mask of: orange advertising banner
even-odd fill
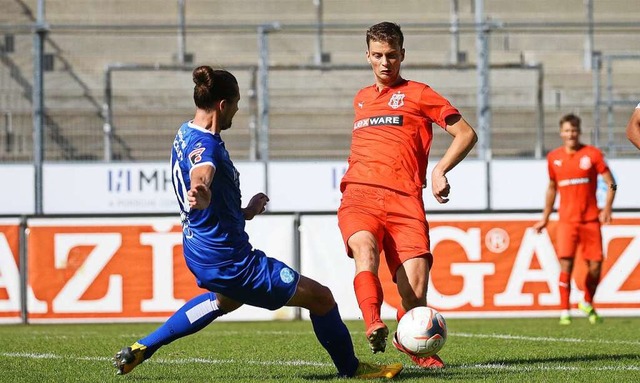
[[[113,219],[111,223],[103,221],[54,220],[50,225],[46,220],[35,221],[35,225],[30,224],[30,233],[28,237],[28,282],[34,293],[34,299],[28,302],[28,320],[73,318],[112,321],[118,318],[149,320],[168,317],[188,300],[203,292],[196,285],[194,276],[187,269],[182,253],[182,233],[176,219],[152,218],[138,221]]]
[[[38,219],[28,221],[28,320],[34,322],[79,321],[95,322],[132,321],[157,321],[165,319],[191,298],[201,293],[183,259],[180,227],[176,218]],[[532,215],[476,215],[430,216],[430,237],[435,260],[429,285],[428,303],[449,316],[555,316],[560,308],[558,288],[559,266],[555,251],[555,223],[551,223],[546,231],[538,235],[531,227],[535,222]],[[596,307],[606,315],[640,315],[640,214],[614,215],[614,223],[602,228],[605,255],[602,277],[595,298]],[[8,225],[0,228],[0,319],[20,316],[19,301],[11,291],[19,291],[18,260],[19,227]],[[304,234],[316,239],[306,242],[323,244],[302,249],[302,262],[323,252],[330,256],[338,257],[335,263],[349,265],[332,215],[327,215],[314,226],[317,230],[305,230]],[[329,270],[326,266],[327,258],[304,272],[329,285],[341,286],[333,290],[339,304],[346,310],[351,306],[344,299],[352,299],[352,271],[347,266]],[[264,225],[257,232],[287,248],[293,248],[292,220],[274,221],[278,216],[267,216]],[[582,298],[586,268],[578,256],[573,277],[572,301],[574,305]],[[396,307],[399,303],[397,291],[385,267],[380,266],[386,304]]]
[[[498,316],[509,316],[556,315],[560,309],[559,302],[558,281],[560,270],[554,246],[556,238],[556,223],[551,221],[546,230],[538,235],[532,227],[536,220],[512,218],[500,221],[500,215],[487,216],[486,220],[479,216],[461,215],[452,220],[435,216],[430,219],[431,246],[434,257],[428,296],[428,304],[453,316],[475,316],[470,314]],[[596,307],[604,313],[626,315],[640,315],[640,217],[626,218],[615,215],[613,224],[602,226],[604,257],[601,279],[594,300]],[[586,273],[586,264],[578,251],[572,276],[572,309],[583,298]],[[386,267],[381,267],[385,300],[391,307],[398,307],[400,300]]]
[[[19,220],[0,220],[0,323],[16,323],[21,321],[19,258],[19,251],[20,231]]]

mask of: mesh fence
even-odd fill
[[[119,63],[159,65],[183,64],[188,68],[203,64],[227,68],[244,67],[234,71],[240,82],[242,101],[233,128],[224,135],[233,158],[250,159],[256,156],[256,129],[262,118],[257,107],[268,96],[268,146],[270,159],[347,159],[352,121],[352,98],[357,90],[374,82],[364,56],[364,29],[374,21],[392,17],[404,27],[406,55],[404,77],[427,83],[454,103],[472,125],[476,126],[478,73],[474,70],[476,37],[473,22],[473,1],[459,1],[461,25],[457,36],[451,35],[449,0],[430,1],[430,12],[424,12],[424,1],[406,1],[403,9],[384,14],[383,2],[325,0],[325,23],[320,36],[315,25],[316,12],[312,1],[241,1],[225,7],[223,2],[187,1],[186,26],[181,31],[175,23],[177,11],[175,1],[46,1],[49,30],[45,39],[44,74],[44,160],[49,161],[146,161],[167,160],[167,147],[180,123],[193,116],[191,71],[113,71],[109,82],[111,86],[112,137],[108,157],[104,130],[107,67]],[[596,111],[595,71],[585,68],[585,27],[582,0],[564,2],[552,16],[544,6],[548,1],[515,5],[505,1],[487,0],[485,10],[493,25],[489,38],[491,70],[491,144],[493,157],[532,157],[538,144],[545,150],[558,146],[557,121],[564,113],[573,112],[582,116],[587,141],[594,140],[597,118],[601,126],[599,145],[613,148],[609,153],[620,158],[636,153],[624,137],[624,127],[634,105],[640,100],[640,74],[637,70],[638,61],[615,62],[609,90],[603,76],[601,84],[602,100],[619,100]],[[0,0],[4,12],[0,19],[0,162],[28,162],[33,160],[33,81],[35,1]],[[606,8],[596,1],[595,49],[600,54],[640,51],[638,12],[629,2],[614,0]],[[257,66],[262,54],[267,54],[269,68],[267,93],[258,92],[254,73],[246,67]],[[450,140],[446,133],[436,127],[432,155],[441,156]],[[276,28],[265,36],[268,47],[260,47],[258,29],[265,22]],[[524,68],[532,63],[541,65],[543,75],[541,83],[535,71]],[[321,52],[324,63],[323,69],[308,69]],[[339,69],[345,65],[362,65],[361,69]],[[453,37],[457,37],[457,52],[452,52]],[[500,65],[522,66],[518,68],[500,69]],[[180,36],[187,45],[179,50]],[[546,15],[544,23],[538,21],[537,15]],[[455,56],[458,63],[447,68]],[[544,131],[539,143],[538,129]]]

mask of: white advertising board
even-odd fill
[[[172,186],[170,164],[166,163],[104,163],[82,164],[45,164],[43,168],[43,210],[45,214],[140,213],[176,213],[178,209]],[[264,164],[251,162],[235,164],[241,175],[241,190],[245,200],[256,193],[264,190],[265,180]]]
[[[340,181],[347,168],[347,163],[340,161],[323,161],[321,162],[269,162],[268,167],[268,192],[270,199],[268,207],[270,212],[293,211],[306,211],[310,212],[325,211],[338,211],[341,195],[339,187]]]
[[[347,168],[347,162],[327,162],[271,162],[268,166],[268,190],[270,198],[269,211],[273,212],[284,211],[303,211],[307,212],[328,211],[337,211],[340,204],[340,181]],[[430,183],[430,175],[437,161],[433,160],[429,165],[427,175],[427,187],[423,192],[426,211],[459,210],[483,210],[487,208],[486,167],[484,162],[471,160],[462,162],[447,175],[451,188],[450,201],[445,204],[439,204],[432,195]]]
[[[613,206],[614,208],[625,209],[629,208],[636,209],[640,209],[640,161],[633,159],[612,159],[607,161],[618,186]],[[606,185],[599,185],[599,191],[606,190]]]
[[[491,209],[496,210],[508,210],[543,209],[545,201],[545,195],[549,180],[546,160],[492,160],[491,165]],[[618,187],[613,205],[614,209],[640,209],[640,161],[633,159],[612,159],[607,162]],[[599,206],[603,206],[608,186],[599,176],[597,194]],[[560,199],[556,198],[556,208]]]
[[[487,166],[485,162],[471,159],[465,160],[460,163],[446,175],[451,188],[448,202],[444,204],[440,204],[433,195],[431,187],[431,174],[438,161],[434,159],[429,162],[427,172],[427,186],[423,191],[423,198],[427,213],[431,211],[470,210],[484,210],[488,207],[487,182]]]
[[[546,160],[495,160],[491,161],[490,179],[491,201],[491,208],[497,210],[509,210],[538,209],[542,211],[545,201],[545,194],[549,181]]]
[[[89,163],[43,164],[43,213],[48,214],[176,213],[177,207],[172,188],[168,163]],[[430,174],[438,159],[434,159],[430,162],[427,174],[427,188],[423,191],[426,211],[487,210],[542,210],[548,179],[545,160],[492,160],[489,175],[484,162],[472,159],[464,160],[447,175],[451,187],[450,202],[440,205],[431,194]],[[334,212],[339,208],[341,195],[338,184],[347,168],[346,162],[338,161],[303,162],[239,162],[235,165],[241,175],[240,182],[244,206],[255,193],[266,191],[270,198],[267,210],[271,212]],[[0,188],[0,215],[27,215],[35,213],[35,191],[34,170],[32,165],[1,165],[0,176],[11,181],[11,186]],[[614,159],[607,161],[619,186],[613,209],[640,209],[640,161],[636,159]],[[607,187],[602,181],[598,188],[599,202],[603,200]],[[490,203],[486,193],[490,193]]]
[[[35,173],[33,165],[15,165],[4,165],[0,166],[0,178],[5,182],[0,189],[0,215],[26,215],[35,213]]]

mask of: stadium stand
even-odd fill
[[[405,70],[405,77],[425,81],[458,105],[472,125],[476,126],[476,57],[473,0],[459,0],[460,37],[459,46],[467,68],[433,68],[449,64],[451,41],[449,27],[451,2],[447,0],[409,0],[393,6],[387,1],[323,0],[323,49],[331,58],[324,70],[303,68],[313,63],[316,52],[316,9],[312,0],[257,0],[227,1],[186,0],[186,53],[194,58],[186,67],[202,64],[235,68],[243,91],[241,110],[225,139],[234,159],[252,159],[251,139],[260,116],[256,116],[255,79],[247,66],[259,65],[258,26],[278,22],[281,28],[268,33],[269,59],[269,159],[345,159],[348,154],[352,120],[351,103],[354,92],[373,81],[364,63],[364,31],[368,25],[383,20],[398,21],[406,32],[407,64],[425,67]],[[121,63],[153,65],[177,65],[178,43],[178,4],[172,0],[105,1],[47,0],[46,19],[51,28],[46,41],[45,103],[46,109],[45,159],[49,161],[100,161],[105,157],[103,136],[106,66]],[[557,120],[563,113],[576,112],[583,117],[586,134],[594,134],[594,73],[584,65],[585,11],[584,0],[514,2],[506,0],[485,0],[485,12],[493,26],[489,40],[491,65],[543,65],[544,148],[557,145]],[[115,71],[111,71],[114,160],[156,161],[168,158],[167,146],[180,123],[192,114],[190,71]],[[32,157],[32,131],[33,37],[30,30],[36,15],[37,0],[0,0],[0,30],[4,35],[0,47],[0,162],[30,161]],[[528,157],[533,156],[538,118],[536,113],[537,73],[529,69],[494,70],[491,75],[492,139],[493,157]],[[640,53],[640,42],[637,38],[640,11],[631,0],[594,1],[594,18],[597,24],[593,47],[603,55]],[[614,143],[617,157],[633,152],[624,148],[624,124],[629,114],[624,102],[636,103],[640,97],[640,77],[637,59],[614,61],[612,75],[612,96],[623,102],[608,115],[600,108],[601,144]],[[447,134],[437,128],[432,155],[441,156],[448,140]],[[606,97],[606,71],[601,72],[601,97]],[[361,69],[338,69],[342,65],[362,65]]]

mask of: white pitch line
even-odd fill
[[[449,333],[449,335],[454,336],[472,338],[491,338],[495,339],[518,340],[531,341],[554,342],[577,343],[615,344],[640,346],[640,341],[607,340],[571,338],[536,337],[504,334],[485,334],[463,333],[459,333]]]
[[[499,364],[477,364],[473,365],[461,365],[452,368],[471,369],[491,369],[515,371],[519,372],[552,371],[631,371],[640,371],[640,366],[613,366],[591,367],[561,366],[538,365],[526,366]]]
[[[481,334],[458,332],[449,332],[448,336],[455,336],[471,338],[475,337],[480,338],[490,338],[512,340],[537,341],[576,343],[589,343],[612,344],[629,345],[640,346],[640,341],[610,340],[597,340],[591,339],[569,338],[538,337],[503,334]],[[263,335],[276,335],[280,336],[295,335],[314,335],[313,331],[256,331],[256,333]],[[232,336],[246,334],[242,331],[228,330],[218,332],[204,333],[203,336]],[[363,331],[350,331],[352,339],[362,335]],[[127,336],[126,339],[132,339],[140,336],[140,333],[136,336]]]
[[[575,338],[536,337],[505,334],[481,334],[458,332],[449,332],[448,336],[456,336],[470,338],[489,338],[511,340],[533,341],[540,342],[554,342],[577,343],[615,344],[624,345],[640,346],[640,341],[610,340],[585,339]],[[311,331],[255,331],[259,334],[264,335],[302,335],[315,334]],[[228,330],[208,334],[218,336],[225,336],[243,334],[242,331]],[[353,332],[349,332],[353,338],[360,336],[364,333],[362,332]]]
[[[546,365],[529,365],[525,366],[494,363],[492,364],[479,364],[452,366],[448,367],[451,369],[474,369],[505,370],[519,372],[552,371],[640,371],[640,366],[613,366],[591,367],[558,366]],[[315,362],[299,360],[285,361],[268,361],[221,359],[193,358],[170,359],[158,358],[153,358],[146,363],[170,364],[175,365],[198,364],[247,364],[271,366],[303,366],[332,367],[333,365],[329,363]],[[107,362],[113,360],[108,357],[72,357],[47,353],[40,354],[36,353],[0,353],[0,357],[14,358],[39,359],[60,359],[84,361],[88,361]],[[413,369],[420,370],[418,366],[405,366],[409,369]]]
[[[640,346],[640,341],[612,340],[583,339],[577,338],[565,338],[543,337],[526,336],[505,334],[483,334],[477,333],[449,332],[448,336],[470,338],[484,338],[527,341],[544,342],[584,343],[601,344],[626,345],[631,346]],[[280,336],[295,335],[313,335],[313,331],[257,331],[258,334],[265,335],[276,335]],[[201,333],[201,336],[232,336],[245,334],[244,332],[235,330],[226,330],[207,333]],[[130,340],[139,338],[144,336],[144,334],[131,334],[127,335],[121,335],[117,337]],[[350,332],[353,338],[363,335],[362,332]],[[50,338],[67,338],[67,335],[50,336]]]

